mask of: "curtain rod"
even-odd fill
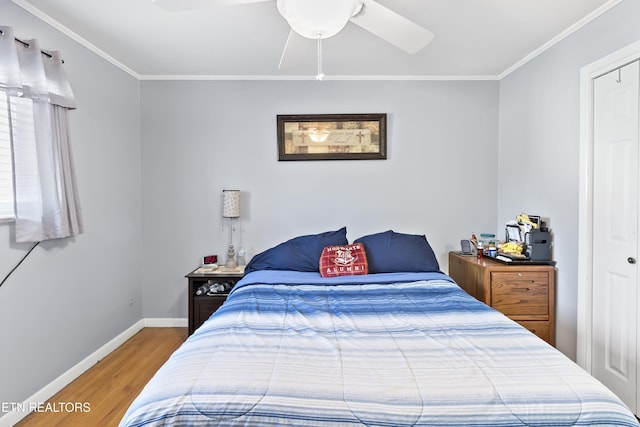
[[[15,41],[20,43],[24,46],[26,47],[30,47],[30,44],[16,37],[14,37],[14,39]],[[49,53],[47,51],[40,49],[41,53],[49,58],[50,58],[54,57]],[[3,35],[4,33],[1,29],[0,31],[0,35]],[[62,60],[62,63],[64,63],[64,60]]]
[[[14,36],[15,41],[20,43],[26,47],[30,47],[30,45],[29,43],[15,37]],[[52,58],[52,55],[49,53],[43,50],[40,50],[42,54],[50,58]]]

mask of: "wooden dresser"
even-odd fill
[[[474,256],[464,256],[454,252],[449,252],[449,275],[470,295],[501,312],[531,331],[551,345],[555,344],[555,311],[554,288],[555,268],[550,265],[510,265],[488,258],[478,259]]]

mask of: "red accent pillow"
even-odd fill
[[[319,262],[321,277],[332,277],[350,275],[361,275],[368,274],[368,263],[363,243],[355,243],[350,245],[337,245],[324,247]]]

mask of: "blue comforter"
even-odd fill
[[[381,274],[326,279],[315,273],[261,271],[248,274],[238,283],[224,305],[176,351],[135,400],[121,422],[121,426],[261,426],[278,425],[307,426],[333,425],[400,426],[546,426],[595,425],[638,426],[634,417],[614,395],[565,356],[511,320],[467,295],[448,276],[439,273]]]

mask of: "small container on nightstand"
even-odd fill
[[[243,277],[243,270],[238,268],[238,272],[229,272],[222,268],[218,271],[202,271],[207,269],[199,268],[184,276],[188,279],[188,334],[190,335],[210,317],[225,301],[234,285]]]

